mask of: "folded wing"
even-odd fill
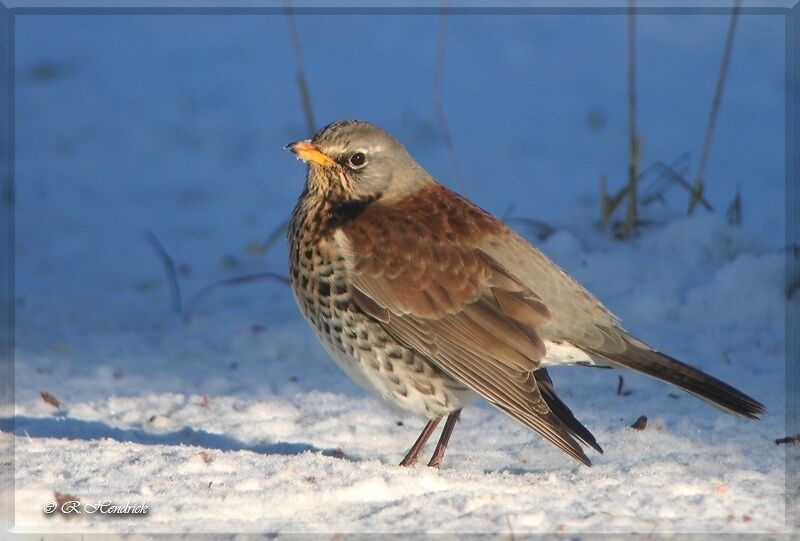
[[[361,309],[381,323],[387,332],[408,347],[414,348],[451,376],[466,385],[512,417],[534,430],[581,462],[591,464],[575,437],[600,450],[592,436],[557,397],[547,373],[537,368],[546,351],[538,330],[551,319],[550,311],[537,295],[518,281],[495,260],[482,251],[467,243],[441,238],[433,231],[406,239],[408,249],[401,254],[383,252],[379,247],[361,255],[352,251],[347,236],[338,235],[338,239],[348,256],[351,296]]]

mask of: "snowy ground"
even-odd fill
[[[760,423],[736,419],[655,381],[625,373],[626,395],[616,395],[617,372],[566,367],[551,372],[561,395],[607,450],[587,469],[485,404],[466,408],[441,471],[396,467],[424,420],[385,410],[338,371],[301,320],[287,287],[267,281],[218,291],[198,303],[189,325],[169,310],[169,293],[161,265],[142,233],[153,231],[180,266],[183,300],[213,280],[264,270],[286,273],[285,246],[281,241],[266,255],[254,249],[288,214],[301,187],[303,169],[281,146],[307,135],[294,80],[295,66],[284,16],[127,16],[24,16],[17,19],[16,391],[16,411],[0,417],[0,431],[14,434],[16,532],[642,532],[785,532],[784,453],[798,453],[774,443],[784,430],[784,233],[783,18],[742,16],[707,176],[708,198],[717,211],[685,218],[686,195],[675,188],[643,211],[653,223],[637,240],[621,243],[596,230],[598,179],[603,172],[617,188],[626,168],[625,17],[450,17],[443,99],[470,197],[490,211],[544,220],[557,230],[539,245],[609,305],[640,338],[737,386],[764,402],[770,412]],[[320,125],[346,116],[368,119],[396,134],[426,168],[452,186],[458,186],[434,119],[432,97],[437,17],[300,16],[298,21],[315,112]],[[727,27],[727,16],[647,16],[639,24],[639,124],[644,140],[643,164],[672,161],[688,150],[696,165]],[[58,492],[85,502],[147,503],[151,511],[145,518],[47,517],[40,510]],[[732,228],[724,215],[739,187],[744,223]],[[642,413],[650,419],[644,432],[627,428]],[[41,400],[42,389],[61,401],[58,409]]]

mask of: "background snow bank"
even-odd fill
[[[595,230],[597,179],[604,172],[615,187],[625,175],[625,17],[449,17],[444,101],[470,197],[490,211],[543,219],[557,231],[539,245],[594,292],[642,339],[727,381],[765,402],[770,414],[757,423],[726,416],[677,390],[625,373],[626,395],[616,395],[617,372],[569,367],[551,371],[561,395],[607,451],[586,469],[485,404],[466,408],[441,471],[396,467],[424,421],[385,410],[349,381],[325,355],[299,316],[287,288],[270,281],[218,291],[200,303],[189,326],[168,311],[169,295],[160,263],[141,233],[154,231],[180,266],[184,296],[215,279],[267,269],[285,273],[285,246],[264,255],[252,248],[287,216],[301,187],[303,168],[281,149],[286,142],[305,137],[285,17],[278,16],[129,16],[22,16],[17,19],[16,411],[0,419],[0,430],[14,434],[17,531],[234,532],[783,532],[784,525],[784,449],[772,441],[784,435],[784,335],[783,18],[742,16],[706,183],[716,215],[676,216],[687,200],[676,188],[644,212],[659,223],[631,242],[620,243]],[[434,118],[431,101],[438,19],[432,16],[347,16],[298,16],[315,111],[321,124],[343,117],[368,118],[397,135],[425,167],[450,185],[456,185]],[[645,139],[643,164],[674,159],[701,144],[728,17],[652,16],[640,18],[640,129]],[[91,503],[102,499],[151,505],[147,518],[45,517],[39,509],[58,491]],[[721,216],[740,187],[745,223],[730,228]],[[40,390],[52,392],[62,404],[58,410],[42,401]],[[645,431],[627,428],[642,413],[650,419]]]

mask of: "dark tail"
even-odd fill
[[[597,351],[593,352],[620,365],[672,384],[731,413],[754,419],[766,412],[765,406],[759,402],[731,386],[695,368],[659,352],[649,349],[646,345],[631,337],[626,337],[627,348],[624,352],[611,354]]]
[[[597,442],[593,435],[581,422],[577,420],[572,412],[560,399],[556,394],[552,381],[545,368],[540,368],[533,372],[539,390],[548,407],[563,425],[569,433],[590,446],[602,454],[603,450]]]

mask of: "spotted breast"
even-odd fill
[[[329,206],[309,198],[301,198],[294,211],[289,233],[290,243],[290,283],[299,308],[328,353],[351,378],[373,394],[383,399],[390,405],[422,414],[431,419],[438,419],[460,408],[476,395],[465,386],[443,372],[422,354],[401,344],[390,336],[376,320],[365,313],[351,297],[344,251],[339,242],[346,237],[340,228],[332,228],[325,217],[333,214]]]

